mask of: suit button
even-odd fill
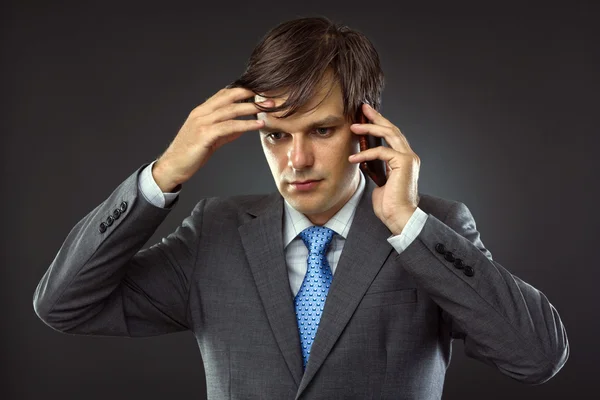
[[[444,254],[444,258],[448,261],[453,262],[455,261],[455,257],[453,256],[452,252],[448,251]]]
[[[103,233],[107,230],[107,226],[105,222],[101,222],[99,226],[99,230],[102,234]]]
[[[115,219],[111,216],[113,215],[109,215],[106,220],[106,224],[109,226],[111,226],[113,223]]]
[[[121,213],[120,208],[119,210],[118,208],[114,210],[112,215],[114,219],[118,219],[120,217]]]
[[[119,208],[122,214],[123,213],[126,211],[127,207],[127,203],[126,201],[122,201],[121,205],[120,203],[120,208]]]
[[[436,251],[441,254],[444,254],[446,251],[444,245],[441,243],[437,243],[435,247]]]
[[[466,276],[471,277],[474,275],[474,269],[470,266],[465,266],[463,272]]]
[[[462,269],[464,268],[464,264],[462,260],[463,259],[457,258],[454,262],[454,267],[458,269]]]

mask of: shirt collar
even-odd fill
[[[357,189],[351,198],[345,204],[324,226],[331,229],[345,239],[349,230],[359,201],[364,191],[365,185],[365,179],[359,170],[360,181]],[[305,229],[313,225],[306,216],[295,209],[284,199],[283,243],[285,249],[291,242],[295,238]]]

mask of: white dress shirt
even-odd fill
[[[307,270],[308,249],[298,235],[305,229],[313,225],[306,216],[293,208],[288,202],[284,200],[283,243],[291,290],[295,297],[299,290]],[[336,232],[327,252],[327,259],[334,275],[349,230],[354,217],[357,205],[364,191],[365,179],[361,172],[359,186],[351,198],[324,226]],[[172,193],[163,193],[158,186],[152,175],[152,167],[156,160],[142,170],[138,184],[140,191],[147,200],[154,205],[161,208],[168,207],[182,190]],[[417,207],[415,211],[400,234],[390,236],[387,240],[399,254],[411,244],[421,231],[428,217],[426,213]]]

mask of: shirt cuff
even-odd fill
[[[157,160],[156,160],[143,169],[139,177],[138,184],[139,189],[148,202],[157,207],[164,208],[169,207],[180,193],[181,189],[173,193],[163,193],[154,179],[152,173],[152,168]]]
[[[423,211],[418,207],[417,207],[400,234],[392,236],[387,239],[397,252],[400,253],[406,249],[416,238],[420,233],[429,215]]]

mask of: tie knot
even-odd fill
[[[334,231],[328,228],[324,227],[313,226],[303,230],[299,235],[309,250],[309,254],[315,254],[324,255],[335,233]]]

